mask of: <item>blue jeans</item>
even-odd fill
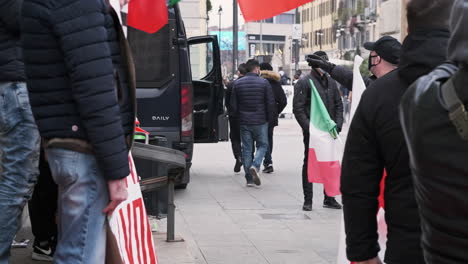
[[[32,194],[33,188],[39,173],[38,169],[40,138],[30,107],[27,89],[25,83],[17,82],[0,82],[0,143],[1,161],[0,170],[1,170],[0,183],[0,264],[8,263],[10,248],[15,235],[19,228],[20,219],[24,206]]]
[[[102,212],[109,201],[107,182],[102,175],[99,169],[95,158],[93,155],[57,148],[50,148],[45,151],[54,180],[58,186],[58,244],[54,256],[54,263],[62,264],[71,264],[104,263],[105,259],[106,237],[106,217]]]
[[[246,180],[251,183],[252,179],[252,175],[250,175],[249,168],[254,167],[259,170],[266,153],[268,150],[269,143],[268,142],[268,124],[266,123],[261,125],[241,125],[242,156],[243,160],[244,169],[246,174]],[[257,148],[254,159],[252,161],[252,153],[254,145],[254,142],[256,142]]]

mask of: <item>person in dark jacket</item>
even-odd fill
[[[32,190],[38,174],[38,168],[40,136],[32,114],[27,91],[23,60],[20,42],[21,33],[20,26],[20,13],[22,0],[0,0],[0,123],[0,150],[1,156],[0,167],[0,263],[8,263],[11,245],[15,235],[19,228],[19,220],[26,203],[31,196]]]
[[[324,103],[332,120],[336,121],[338,133],[341,131],[344,119],[343,116],[343,105],[336,81],[332,79],[329,75],[319,68],[313,68],[309,75],[299,81],[294,87],[293,112],[297,121],[303,130],[304,154],[304,161],[302,173],[302,182],[304,197],[303,211],[312,211],[313,188],[313,184],[308,181],[308,176],[307,172],[308,164],[309,142],[309,133],[311,101],[311,86],[308,80],[312,80],[320,95],[322,100]],[[323,208],[341,209],[341,205],[332,197],[327,196],[324,191],[324,197]],[[322,57],[328,61],[328,57],[326,53],[322,51],[317,51],[315,54]]]
[[[248,187],[255,185],[261,185],[259,174],[261,164],[268,149],[268,122],[273,119],[275,108],[275,103],[271,85],[264,79],[259,77],[260,69],[258,61],[254,60],[249,60],[246,64],[248,73],[242,78],[235,82],[230,100],[231,115],[239,118],[241,131],[242,149],[243,163]],[[257,149],[255,157],[252,161],[252,151],[255,141],[257,144]]]
[[[125,179],[130,173],[128,156],[132,141],[135,119],[135,86],[130,51],[116,14],[104,0],[25,0],[22,9],[21,27],[23,31],[22,39],[29,93],[32,109],[41,134],[52,175],[59,188],[59,241],[54,257],[54,263],[104,263],[106,239],[106,214],[112,213],[116,206],[127,198]]]
[[[421,78],[408,89],[401,102],[401,121],[410,152],[410,157],[416,200],[418,204],[421,219],[422,239],[422,246],[427,264],[468,263],[468,255],[465,251],[468,247],[468,205],[467,192],[468,184],[467,180],[468,172],[468,143],[467,139],[468,115],[462,110],[458,116],[454,113],[468,106],[468,59],[466,25],[468,25],[468,0],[457,0],[454,4],[451,17],[451,37],[448,47],[449,60],[453,63],[446,63],[440,66],[428,75]],[[455,96],[448,91],[449,87],[453,87]],[[453,118],[462,120],[457,123],[451,120]],[[440,45],[440,54],[445,50]]]
[[[238,117],[236,117],[229,115],[230,135],[231,144],[234,157],[236,161],[234,168],[234,172],[238,173],[241,169],[242,165],[241,139],[240,132],[240,125]],[[230,82],[227,86],[225,97],[225,104],[228,110],[228,113],[230,113],[231,106],[230,105],[230,101],[232,90],[235,80]],[[243,77],[247,72],[245,63],[243,63],[238,66],[238,73],[239,79]]]
[[[409,35],[404,40],[399,68],[374,82],[363,94],[350,128],[344,154],[342,167],[341,188],[344,210],[347,251],[348,259],[360,263],[379,263],[378,255],[379,249],[377,227],[378,198],[380,191],[380,184],[385,170],[387,175],[384,194],[386,219],[388,230],[385,258],[385,263],[393,264],[408,263],[425,263],[421,247],[421,228],[409,163],[409,156],[398,114],[398,106],[403,95],[411,84],[421,76],[428,73],[446,59],[446,48],[449,35],[447,23],[452,0],[412,0],[407,8],[408,14]]]
[[[362,77],[367,88],[378,78],[382,77],[396,68],[399,62],[401,49],[401,42],[390,36],[385,36],[374,42],[368,42],[364,43],[364,48],[370,51],[369,61],[368,65],[369,69],[373,75],[369,77]],[[353,90],[353,71],[343,66],[336,65],[316,55],[310,55],[307,60],[310,66],[319,67],[330,74],[332,78],[348,89]]]
[[[268,134],[269,146],[268,150],[265,155],[265,158],[263,162],[264,168],[263,173],[270,173],[274,172],[272,156],[273,146],[273,141],[274,127],[278,126],[278,121],[279,115],[283,111],[287,104],[287,99],[284,91],[280,82],[281,78],[279,74],[273,71],[272,66],[268,63],[261,63],[260,66],[260,76],[267,80],[272,88],[275,102],[275,106],[272,121],[271,119],[269,123]]]

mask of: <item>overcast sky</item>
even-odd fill
[[[213,10],[209,13],[210,18],[209,22],[209,26],[218,26],[219,22],[218,10],[220,5],[222,6],[223,11],[221,17],[221,27],[223,28],[232,26],[233,22],[233,0],[211,0],[212,6],[213,6]],[[243,18],[240,15],[240,8],[239,11],[239,25],[242,25],[244,22]]]

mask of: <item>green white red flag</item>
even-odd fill
[[[261,20],[266,19],[296,8],[300,6],[313,1],[314,0],[238,0],[238,2],[244,18],[246,22]]]
[[[336,123],[332,120],[312,80],[309,80],[312,89],[311,96],[310,123],[309,133],[310,131],[308,163],[308,176],[309,182],[318,183],[323,183],[325,192],[329,196],[341,195],[340,188],[341,164],[343,153],[343,143],[338,135]]]

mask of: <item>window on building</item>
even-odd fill
[[[294,24],[294,14],[281,14],[277,16],[275,18],[275,24]]]
[[[262,22],[267,23],[274,23],[274,21],[273,17],[271,18],[266,19]]]

